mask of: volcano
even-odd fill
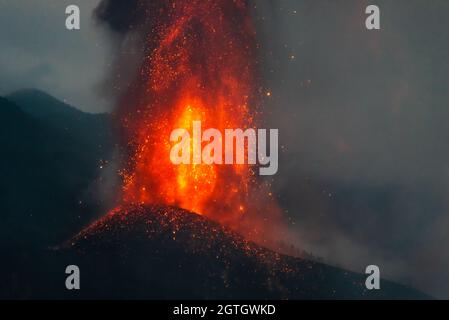
[[[280,254],[250,242],[231,230],[207,218],[179,208],[167,206],[137,206],[116,209],[81,232],[61,248],[46,252],[46,258],[39,257],[43,268],[35,268],[35,274],[29,276],[38,284],[20,292],[32,292],[31,297],[42,297],[80,299],[129,299],[133,298],[144,299],[269,299],[378,298],[426,298],[422,293],[388,281],[381,280],[381,290],[375,292],[364,289],[365,276],[349,272],[320,263]],[[77,264],[81,271],[81,291],[69,291],[64,288],[64,275],[62,271],[69,264]],[[40,283],[46,283],[41,289]]]
[[[321,263],[280,254],[249,241],[233,231],[203,216],[176,207],[155,205],[117,208],[79,233],[61,247],[32,252],[17,251],[0,252],[8,264],[0,266],[2,273],[7,280],[0,289],[0,297],[10,299],[220,299],[425,299],[429,297],[413,289],[385,280],[381,280],[381,290],[365,290],[366,275],[358,274]],[[64,285],[66,275],[63,271],[71,264],[78,265],[81,275],[81,290],[67,290]]]
[[[362,298],[428,298],[424,294],[388,281],[381,281],[381,291],[366,291],[364,284],[366,276],[354,273],[313,261],[282,255],[250,241],[232,228],[215,220],[213,211],[210,216],[197,214],[174,206],[142,204],[122,204],[71,238],[68,233],[78,230],[64,206],[53,199],[51,193],[43,193],[41,200],[49,205],[42,220],[47,222],[58,217],[58,224],[43,224],[42,230],[31,233],[32,229],[17,229],[16,225],[24,224],[23,215],[14,214],[15,222],[5,223],[3,235],[29,236],[34,245],[24,247],[23,242],[0,247],[0,256],[5,263],[0,264],[1,283],[0,292],[1,299],[180,299],[267,299]],[[65,288],[66,266],[73,264],[79,266],[81,273],[81,291],[70,291]],[[52,170],[55,162],[47,162],[49,170],[41,170],[45,175],[37,181],[50,181],[56,170]],[[56,248],[40,249],[49,243],[58,242],[61,237],[71,240]],[[64,193],[73,194],[65,179],[57,189]],[[52,241],[41,241],[57,232],[63,234]],[[26,132],[28,127],[13,121],[7,121]],[[66,164],[72,171],[84,177],[81,170]],[[267,207],[256,212],[261,216],[266,216]],[[24,185],[34,180],[31,176],[22,180]],[[60,150],[59,144],[53,144],[49,150]],[[85,213],[83,225],[93,216]],[[9,161],[14,161],[13,153],[7,151]],[[42,149],[38,148],[35,153],[39,155]],[[23,146],[24,142],[19,140],[18,146]],[[90,165],[94,167],[96,162],[92,160]]]

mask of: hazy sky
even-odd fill
[[[364,27],[364,8],[372,1],[286,0],[258,0],[256,13],[261,49],[262,70],[265,84],[273,93],[266,105],[271,115],[268,120],[271,126],[280,128],[280,140],[284,148],[276,181],[281,202],[295,219],[302,246],[325,260],[362,273],[367,264],[379,264],[382,274],[440,297],[449,298],[449,6],[448,0],[375,0],[381,8],[381,31],[367,31]],[[94,112],[109,110],[112,105],[111,99],[106,99],[101,88],[115,52],[104,30],[95,26],[91,18],[93,8],[98,4],[98,0],[0,0],[0,95],[25,87],[39,88],[83,110]],[[75,3],[81,7],[82,23],[80,31],[66,31],[65,26],[65,6]]]
[[[364,24],[366,6],[374,1],[321,1],[277,0],[258,2],[259,34],[262,44],[264,80],[273,93],[267,107],[271,114],[270,127],[280,128],[280,141],[285,147],[276,181],[282,203],[295,218],[302,246],[316,254],[345,267],[361,272],[370,263],[380,265],[383,275],[419,288],[437,296],[449,298],[449,160],[449,2],[445,0],[377,0],[381,13],[381,31],[367,31]]]
[[[111,52],[108,39],[102,33],[102,29],[95,26],[92,17],[92,11],[100,1],[91,0],[0,0],[0,94],[4,95],[10,92],[24,87],[41,89],[81,109],[96,112],[107,110],[111,104],[101,93],[102,80],[111,60]],[[66,14],[64,9],[71,4],[77,4],[81,11],[81,31],[68,31],[65,27]]]

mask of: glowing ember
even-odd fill
[[[131,152],[130,158],[124,171],[123,204],[156,204],[173,205],[208,216],[220,222],[233,226],[242,215],[248,215],[257,211],[277,210],[264,184],[258,182],[251,166],[243,164],[238,165],[192,164],[173,165],[170,160],[170,151],[173,144],[170,140],[170,132],[177,127],[191,130],[192,121],[201,121],[204,127],[217,129],[223,132],[227,128],[257,128],[257,113],[256,106],[259,89],[255,73],[257,60],[255,54],[256,43],[247,2],[243,0],[217,0],[213,1],[195,0],[186,1],[172,0],[152,11],[152,29],[147,40],[148,53],[142,65],[139,81],[145,84],[139,85],[137,103],[124,100],[119,113]],[[257,229],[257,222],[253,220],[251,229]]]

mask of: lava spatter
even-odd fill
[[[145,52],[137,78],[132,86],[132,99],[123,98],[117,112],[129,153],[121,171],[124,180],[121,199],[122,205],[148,205],[154,204],[176,206],[208,217],[241,232],[252,239],[268,239],[275,229],[274,225],[281,215],[267,183],[261,182],[252,165],[244,164],[225,165],[209,164],[186,164],[174,165],[170,160],[170,132],[177,128],[189,129],[193,121],[201,121],[204,127],[217,129],[223,132],[228,128],[259,128],[260,114],[258,104],[261,93],[257,71],[257,49],[256,33],[252,25],[249,3],[244,0],[185,1],[172,0],[168,1],[140,1],[151,21],[144,22],[140,29],[147,29],[144,44]],[[269,215],[261,216],[261,209]]]

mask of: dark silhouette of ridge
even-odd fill
[[[110,150],[97,147],[98,141],[94,139],[89,140],[64,129],[64,124],[56,121],[56,114],[64,113],[69,110],[68,114],[79,112],[70,108],[66,110],[64,104],[37,91],[30,91],[34,95],[42,96],[54,104],[55,119],[50,111],[46,112],[41,100],[37,99],[34,112],[28,113],[29,109],[10,100],[0,97],[0,138],[2,154],[0,158],[0,227],[0,246],[19,245],[25,247],[40,247],[60,242],[91,220],[95,214],[95,205],[87,206],[85,193],[99,173],[100,160],[109,157]],[[107,124],[101,125],[95,121],[70,120],[84,130],[87,134],[94,129],[105,134],[109,131]],[[93,116],[84,113],[86,119]],[[35,115],[42,111],[41,116]]]
[[[128,299],[132,298],[143,299],[387,299],[422,299],[428,297],[415,290],[387,281],[381,280],[381,291],[368,291],[365,287],[365,275],[357,274],[323,264],[279,254],[248,241],[232,231],[199,215],[174,207],[160,206],[134,207],[117,208],[76,235],[62,247],[52,252],[52,263],[45,263],[51,267],[35,278],[46,279],[45,291],[38,291],[37,296],[72,298],[77,299]],[[62,270],[69,264],[77,264],[82,271],[82,291],[68,291],[53,278],[59,277],[59,282],[63,280]],[[54,287],[47,284],[54,283]]]

